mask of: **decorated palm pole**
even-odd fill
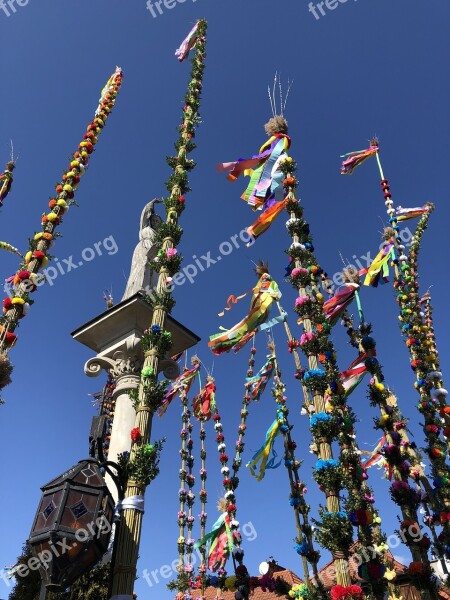
[[[390,226],[385,231],[384,237],[387,241],[385,247],[369,269],[365,285],[376,285],[381,272],[386,275],[387,260],[392,256],[395,270],[395,279],[394,284],[400,309],[399,317],[411,360],[411,366],[417,377],[414,385],[420,396],[418,409],[425,417],[424,431],[428,444],[427,450],[432,470],[434,487],[433,491],[434,501],[439,507],[436,517],[443,527],[440,539],[446,553],[450,557],[450,470],[446,462],[446,456],[450,433],[450,408],[446,404],[447,391],[442,386],[441,375],[436,369],[437,356],[432,349],[432,343],[426,338],[427,326],[423,323],[420,303],[417,258],[423,235],[427,227],[429,218],[434,209],[434,204],[428,203],[421,207],[411,208],[393,207],[393,200],[389,182],[385,177],[380,157],[378,140],[373,139],[368,150],[349,153],[342,164],[341,174],[352,174],[355,168],[372,156],[376,157],[381,180],[381,185]],[[401,238],[399,223],[420,217],[408,254]],[[447,439],[447,444],[441,439],[442,425],[440,417],[443,418],[446,426],[443,433]]]
[[[122,82],[123,75],[121,68],[117,68],[103,89],[94,117],[88,126],[84,136],[72,158],[67,170],[65,170],[61,181],[56,187],[54,196],[49,203],[50,211],[42,217],[41,224],[42,229],[31,238],[29,248],[19,269],[12,278],[12,295],[3,301],[3,315],[0,319],[0,352],[4,357],[10,348],[17,342],[17,337],[14,332],[20,321],[26,314],[32,302],[30,298],[31,293],[35,291],[39,282],[38,274],[49,262],[48,252],[58,235],[57,228],[70,205],[74,204],[74,197],[82,176],[89,164],[90,156],[94,150],[100,135],[113,108]],[[2,363],[2,367],[8,368],[8,363]]]
[[[368,462],[367,467],[383,458],[389,481],[393,480],[390,489],[392,500],[399,506],[402,516],[400,528],[400,536],[410,549],[413,561],[408,568],[409,574],[424,598],[429,598],[431,568],[427,553],[430,546],[430,539],[421,531],[417,511],[423,499],[419,484],[428,492],[432,489],[423,469],[419,454],[415,443],[410,441],[407,432],[407,422],[400,409],[396,398],[385,382],[382,366],[376,356],[376,342],[372,335],[371,325],[366,322],[360,323],[359,327],[353,327],[353,318],[345,314],[343,320],[352,345],[357,348],[365,359],[364,364],[371,377],[369,384],[369,396],[371,405],[379,408],[380,416],[376,421],[376,428],[382,430],[383,436]],[[416,490],[409,484],[410,478],[416,483]],[[388,570],[388,578],[396,573]],[[433,502],[432,496],[429,500]]]
[[[8,162],[5,169],[3,173],[0,174],[0,208],[3,207],[3,203],[10,191],[12,186],[13,180],[13,172],[16,166],[13,157]]]
[[[287,132],[287,123],[281,115],[275,115],[265,126],[269,139],[253,157],[219,165],[217,170],[228,172],[228,179],[234,182],[242,173],[250,174],[250,182],[242,197],[252,208],[263,211],[257,221],[247,229],[255,238],[263,234],[284,208],[290,216],[287,226],[293,240],[287,253],[291,257],[290,280],[299,293],[296,304],[305,331],[298,342],[289,338],[288,347],[291,351],[299,345],[307,357],[309,369],[297,371],[297,377],[312,395],[313,400],[308,409],[314,413],[311,424],[318,460],[314,476],[326,496],[326,506],[320,510],[321,520],[316,536],[320,544],[332,552],[337,584],[333,593],[343,596],[359,597],[362,593],[361,587],[351,585],[348,558],[353,538],[353,528],[347,512],[341,510],[340,492],[345,486],[353,500],[352,511],[365,511],[366,519],[354,523],[360,528],[370,529],[370,541],[380,540],[377,526],[379,521],[371,502],[359,491],[367,476],[360,464],[359,451],[354,440],[354,415],[346,403],[346,398],[337,367],[333,345],[329,337],[331,327],[322,309],[324,299],[318,286],[324,274],[316,262],[308,225],[302,218],[303,211],[296,197],[295,162],[286,154],[291,142]],[[222,344],[222,351],[230,348],[237,331],[241,332],[244,324],[250,329],[248,318],[218,338]],[[340,461],[333,460],[332,443],[337,439],[341,447]],[[262,321],[251,323],[258,330]],[[215,345],[215,335],[209,345]],[[350,508],[350,498],[347,503]]]
[[[433,342],[428,336],[429,331],[427,323],[423,321],[422,307],[420,303],[417,260],[423,234],[426,228],[431,210],[421,217],[414,234],[407,258],[402,264],[401,273],[396,280],[402,330],[410,354],[411,366],[416,376],[415,386],[420,396],[417,407],[425,420],[423,429],[427,443],[426,451],[429,457],[434,483],[434,497],[438,507],[436,519],[443,527],[439,539],[443,545],[446,556],[450,557],[450,469],[446,461],[450,432],[449,422],[450,410],[446,402],[447,392],[442,385],[442,375],[437,369],[437,356]]]
[[[189,191],[187,174],[196,164],[187,156],[195,147],[193,140],[199,119],[199,111],[205,56],[207,23],[200,19],[176,53],[181,62],[195,44],[196,51],[192,61],[191,77],[185,99],[182,122],[179,127],[180,137],[175,146],[178,155],[166,159],[173,170],[166,184],[170,196],[164,200],[167,214],[166,220],[158,229],[157,239],[160,249],[153,267],[159,274],[157,291],[151,300],[153,308],[152,322],[142,340],[145,358],[136,404],[136,418],[129,461],[129,478],[126,484],[123,520],[117,541],[115,569],[113,575],[112,598],[123,600],[132,597],[135,579],[143,517],[144,496],[146,485],[134,468],[144,454],[150,438],[153,416],[165,397],[165,384],[157,380],[159,360],[164,357],[171,347],[171,334],[164,329],[167,315],[172,310],[174,303],[171,292],[171,279],[179,270],[181,258],[176,249],[183,232],[177,221],[184,209],[185,193]]]
[[[306,589],[299,587],[299,594],[306,592],[307,598],[307,590],[312,590],[312,583],[310,579],[308,563],[310,563],[317,587],[324,595],[324,590],[320,581],[317,567],[321,554],[314,548],[313,531],[309,519],[310,508],[304,497],[307,489],[300,477],[299,470],[301,462],[296,459],[295,452],[297,445],[291,434],[292,427],[289,421],[289,410],[287,406],[285,392],[286,388],[282,380],[280,371],[274,348],[275,364],[276,369],[275,380],[272,392],[277,406],[277,420],[278,430],[282,434],[285,452],[284,463],[288,473],[290,488],[289,502],[293,509],[297,533],[295,549],[301,558],[303,566]]]
[[[304,330],[298,344],[308,359],[308,370],[297,372],[297,376],[309,389],[313,398],[313,407],[310,426],[318,459],[314,474],[316,481],[327,497],[327,510],[321,510],[317,538],[322,545],[331,551],[335,563],[338,590],[347,589],[356,596],[359,590],[352,590],[348,570],[345,565],[352,539],[352,524],[357,528],[360,551],[370,557],[362,566],[361,574],[367,579],[375,594],[382,593],[388,582],[382,577],[386,570],[385,564],[386,539],[379,529],[380,519],[374,505],[373,493],[367,484],[367,473],[361,465],[360,454],[355,435],[355,415],[347,403],[347,395],[337,366],[336,355],[330,336],[331,327],[334,322],[334,304],[326,305],[319,287],[325,274],[316,261],[308,224],[303,217],[303,211],[296,196],[295,162],[289,157],[280,164],[285,176],[284,182],[289,218],[287,228],[292,237],[292,243],[288,251],[291,261],[290,281],[299,293],[295,307]],[[334,440],[338,441],[340,452],[339,462],[334,459],[331,445]],[[344,487],[349,493],[344,501],[345,511],[340,508],[339,493]],[[348,283],[351,290],[356,288],[350,277]],[[374,556],[370,554],[370,548],[377,548]]]

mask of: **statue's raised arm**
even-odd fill
[[[154,211],[154,205],[162,201],[153,198],[144,208],[141,214],[139,234],[139,242],[134,250],[131,266],[130,273],[125,291],[122,300],[127,299],[139,291],[150,293],[153,287],[157,286],[158,274],[152,271],[149,262],[156,254],[156,249],[154,246],[156,231],[162,220]]]

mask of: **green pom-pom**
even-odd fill
[[[141,372],[141,376],[144,378],[148,378],[152,376],[150,375],[153,375],[153,371],[152,367],[148,366],[146,367],[144,367]]]

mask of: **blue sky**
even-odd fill
[[[70,332],[103,311],[102,290],[111,287],[118,300],[122,295],[137,234],[141,207],[151,198],[164,195],[168,169],[163,158],[172,151],[190,67],[175,60],[174,50],[199,16],[209,21],[208,55],[195,170],[182,223],[185,230],[181,248],[187,262],[210,251],[215,256],[220,245],[251,223],[254,215],[239,198],[244,182],[231,184],[215,172],[215,163],[253,154],[265,139],[262,127],[270,112],[266,89],[276,70],[295,80],[287,108],[293,155],[299,162],[300,192],[320,263],[331,274],[342,268],[339,253],[349,259],[376,251],[385,214],[374,161],[368,163],[349,178],[339,176],[339,154],[361,148],[374,133],[380,138],[382,160],[396,203],[412,207],[431,199],[436,205],[421,256],[421,280],[423,292],[431,285],[444,375],[449,356],[445,336],[448,329],[446,262],[448,251],[449,202],[448,147],[450,84],[446,66],[450,7],[444,0],[422,1],[357,0],[338,4],[316,20],[305,0],[190,1],[178,3],[154,19],[143,0],[49,1],[31,0],[8,17],[0,7],[2,104],[0,120],[0,163],[8,161],[10,137],[19,156],[13,190],[0,213],[1,238],[25,251],[28,237],[36,231],[52,191],[93,114],[101,88],[118,63],[126,76],[119,99],[77,193],[78,208],[70,209],[52,252],[62,261],[72,256],[77,263],[84,249],[113,236],[114,248],[38,290],[29,315],[21,322],[19,344],[10,354],[15,367],[13,384],[5,390],[0,423],[0,450],[3,461],[0,495],[0,566],[13,563],[31,527],[41,485],[86,455],[92,409],[90,397],[104,382],[85,378],[82,366],[92,354],[71,339]],[[242,246],[178,290],[174,316],[203,338],[197,352],[209,368],[214,361],[206,346],[208,335],[218,332],[218,312],[229,294],[245,292],[254,282],[251,260],[267,259],[283,293],[282,305],[291,312],[291,327],[298,332],[292,312],[294,293],[282,280],[289,241],[282,218],[249,249]],[[161,583],[150,588],[142,578],[143,569],[156,570],[176,559],[178,491],[179,409],[173,405],[162,420],[154,419],[154,437],[167,436],[160,477],[149,488],[136,588],[140,598],[172,598]],[[283,565],[301,573],[292,542],[295,532],[286,473],[280,467],[259,483],[243,472],[237,497],[238,517],[254,541],[244,543],[247,565],[252,573],[271,554]],[[422,440],[408,355],[400,335],[391,285],[362,293],[366,315],[373,323],[380,359],[420,445]],[[216,357],[214,371],[228,449],[234,446],[248,355],[245,350],[238,355]],[[299,415],[300,391],[292,375],[294,369],[281,330],[276,333],[293,422],[313,517],[322,498],[312,481],[307,421]],[[273,399],[267,394],[259,405],[252,406],[246,443],[246,460],[261,444],[266,430],[274,417]],[[350,399],[358,415],[361,448],[367,449],[378,440],[363,386]],[[214,443],[209,451],[209,523],[214,522],[222,482]],[[375,470],[370,477],[388,534],[397,525],[384,482]],[[342,331],[334,332],[342,370],[354,359]],[[1,278],[14,273],[17,264],[13,255],[0,255]],[[246,309],[246,299],[229,314],[224,325],[233,325]],[[258,365],[264,360],[264,339],[258,341]],[[0,597],[8,595],[4,583],[0,581]]]

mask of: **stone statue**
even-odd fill
[[[162,201],[153,198],[144,208],[141,215],[139,237],[139,242],[135,249],[132,260],[130,273],[122,301],[127,299],[139,291],[146,291],[148,294],[157,285],[158,279],[158,274],[152,270],[149,263],[156,255],[156,248],[153,247],[157,229],[163,220],[154,212],[154,204]]]

